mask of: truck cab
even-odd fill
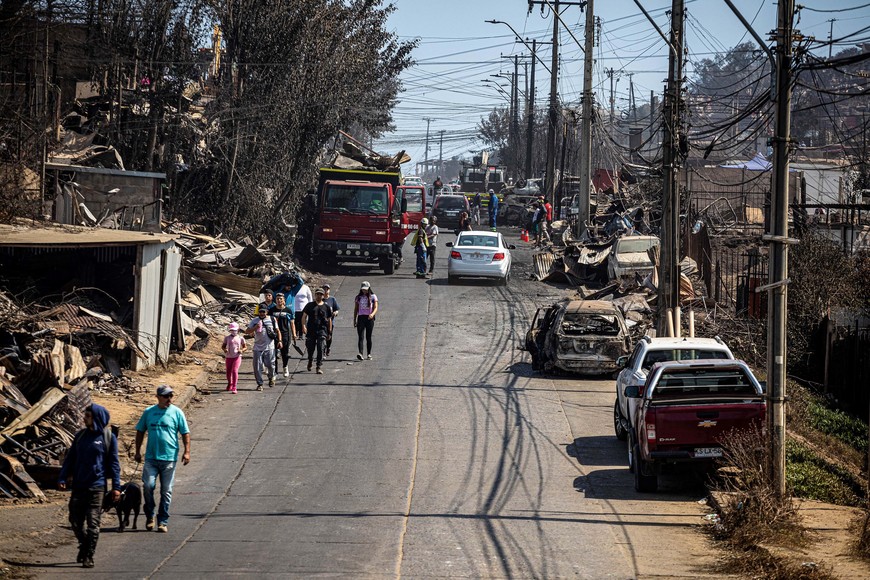
[[[327,264],[336,264],[342,262],[361,262],[376,263],[388,274],[392,274],[401,261],[401,249],[408,234],[415,229],[422,218],[425,205],[425,189],[421,186],[403,185],[400,173],[322,168],[317,192],[318,210],[313,242],[313,253]]]

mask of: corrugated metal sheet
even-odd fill
[[[96,246],[161,244],[173,241],[178,236],[170,234],[159,234],[147,232],[140,232],[71,226],[49,226],[29,227],[6,225],[0,225],[0,247],[25,247],[34,246],[41,247],[76,246],[81,247]]]
[[[537,280],[540,281],[547,277],[552,269],[555,258],[554,253],[547,251],[533,254],[534,273]]]
[[[124,328],[114,323],[104,321],[96,317],[82,314],[78,306],[70,304],[63,304],[37,315],[38,322],[45,327],[53,329],[57,334],[94,333],[101,333],[118,340],[122,340],[140,357],[147,358],[146,354],[137,346],[136,342]]]

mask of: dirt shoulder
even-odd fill
[[[207,399],[209,375],[223,365],[223,358],[218,345],[220,341],[213,337],[203,351],[176,354],[166,367],[153,367],[142,372],[124,372],[132,381],[132,387],[123,391],[100,392],[95,390],[91,392],[92,401],[109,409],[112,424],[119,427],[119,450],[123,482],[140,476],[133,459],[134,450],[135,425],[143,410],[156,402],[154,393],[159,384],[170,384],[176,392],[174,403],[183,409],[194,403],[204,403]],[[27,578],[30,555],[35,552],[75,541],[67,523],[68,492],[45,489],[46,501],[0,499],[0,578]]]

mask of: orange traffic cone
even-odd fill
[[[529,235],[527,230],[523,230],[522,233],[522,241],[527,242],[529,242]]]

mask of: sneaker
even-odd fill
[[[238,394],[238,393],[237,389],[232,389],[230,392],[230,393],[236,395],[234,394]]]
[[[373,360],[373,356],[370,354],[365,358],[368,360]]]
[[[325,358],[326,357],[329,357],[330,353],[330,350],[328,349],[326,349],[324,353]]]
[[[358,353],[357,355],[357,359],[359,360],[363,360],[364,357],[363,357],[362,353]]]
[[[274,387],[275,383],[275,380],[274,375],[273,377],[269,379],[269,385],[270,387]]]
[[[85,568],[93,568],[94,566],[94,561],[92,557],[90,556],[85,556],[82,562],[82,567]]]
[[[263,391],[263,386],[262,384],[258,384],[256,388],[257,391]]]
[[[286,368],[285,366],[283,375],[285,378],[289,377],[289,368]]]
[[[323,372],[320,366],[319,365],[316,369],[316,374],[323,374]]]
[[[147,517],[146,520],[146,524],[145,526],[147,531],[151,531],[153,530],[155,525],[154,518],[152,517]]]
[[[79,544],[76,562],[79,563],[83,563],[84,560],[86,556],[86,551],[84,547],[80,545]]]
[[[313,366],[313,362],[311,361],[309,361],[307,365],[307,370],[310,371],[312,370]]]
[[[165,524],[159,524],[157,527],[157,531],[160,533],[168,533],[168,526]]]
[[[224,390],[228,391],[232,391],[232,387],[231,389],[230,385],[227,385],[226,389]]]

